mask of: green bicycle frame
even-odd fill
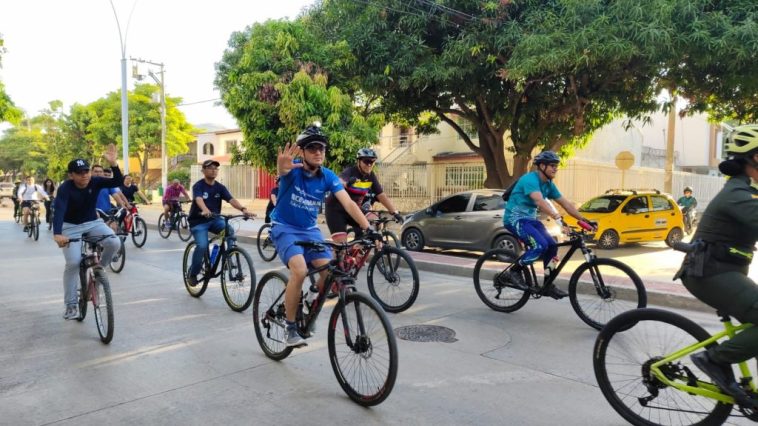
[[[660,368],[664,365],[673,362],[701,349],[725,337],[732,338],[739,332],[752,326],[752,324],[743,324],[736,326],[730,321],[722,321],[725,330],[718,333],[705,340],[679,350],[667,356],[651,365],[651,372],[658,380],[667,385],[681,391],[713,399],[726,404],[735,404],[734,398],[721,392],[716,385],[698,380],[696,386],[691,386],[686,383],[678,381],[673,381],[666,377]],[[756,393],[756,382],[752,377],[746,360],[738,364],[740,372],[743,378],[749,378],[749,386],[752,391]]]

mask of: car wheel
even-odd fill
[[[597,241],[598,247],[602,249],[614,249],[618,247],[619,243],[619,234],[614,230],[610,229],[603,232]]]
[[[509,234],[505,234],[499,236],[495,238],[492,244],[492,249],[505,249],[514,252],[518,255],[521,253],[521,245],[519,241],[515,236]]]
[[[407,250],[414,251],[421,251],[424,246],[424,239],[423,235],[419,229],[412,228],[405,231],[403,235],[402,241],[404,246]]]
[[[682,240],[683,236],[683,232],[680,228],[676,227],[670,230],[666,238],[665,243],[670,247],[671,247],[676,243]]]

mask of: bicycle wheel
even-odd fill
[[[260,256],[264,261],[269,262],[273,260],[277,256],[277,251],[273,241],[270,234],[270,231],[272,227],[271,224],[264,224],[259,230],[257,240],[257,248]]]
[[[370,261],[367,273],[367,283],[370,294],[385,311],[393,313],[403,312],[413,305],[419,293],[419,274],[413,259],[403,250],[390,246],[385,246],[376,253]]]
[[[34,241],[38,241],[39,235],[39,228],[40,224],[39,217],[36,215],[31,215],[30,217],[31,231],[31,235],[34,240]]]
[[[172,231],[172,224],[169,217],[166,216],[165,213],[161,213],[158,220],[158,231],[160,236],[165,239],[169,238]]]
[[[518,257],[515,252],[507,249],[495,249],[486,252],[478,259],[473,272],[474,286],[478,296],[491,309],[501,312],[514,312],[523,307],[529,301],[530,293],[510,286],[505,274],[513,265]],[[529,269],[524,269],[522,274],[525,284],[532,286],[532,278]]]
[[[196,243],[193,241],[188,244],[184,252],[183,259],[183,279],[185,287],[189,294],[194,297],[199,297],[203,295],[207,288],[210,277],[206,277],[209,263],[209,256],[207,252],[205,253],[202,266],[201,271],[197,278],[197,285],[193,287],[189,285],[187,277],[188,277],[194,251],[196,247]]]
[[[82,269],[80,266],[80,278],[79,282],[77,286],[77,296],[79,311],[79,315],[76,320],[80,322],[85,319],[87,312],[87,304],[89,300],[89,295],[85,294],[84,291],[89,280],[90,270],[89,268]]]
[[[640,309],[626,312],[609,321],[597,337],[593,354],[593,368],[601,391],[612,407],[625,419],[635,425],[712,425],[723,424],[733,407],[705,397],[694,395],[669,387],[649,373],[651,364],[673,353],[710,337],[704,329],[688,319],[674,313],[656,309]],[[686,355],[661,367],[661,370],[669,380],[686,383],[696,377],[707,379]]]
[[[20,223],[21,219],[22,216],[20,207],[14,211],[14,219],[16,223]]]
[[[226,252],[224,258],[220,278],[222,291],[225,301],[231,309],[237,312],[241,312],[248,308],[252,301],[256,278],[252,259],[248,253],[243,249],[239,247],[233,247]]]
[[[179,217],[176,224],[177,228],[177,232],[179,237],[182,241],[186,242],[190,240],[192,236],[189,224],[188,223],[188,219],[186,214],[182,213]]]
[[[386,230],[382,232],[383,239],[383,243],[396,248],[400,248],[400,246],[399,239],[395,233],[391,231]]]
[[[397,376],[398,362],[397,343],[389,320],[378,304],[366,295],[358,292],[345,294],[344,306],[341,301],[335,306],[329,322],[328,337],[328,344],[331,366],[340,385],[350,399],[363,406],[374,406],[385,400],[392,390]]]
[[[123,270],[125,263],[126,256],[124,240],[119,237],[119,248],[109,264],[109,268],[115,273],[119,273]]]
[[[591,263],[582,263],[571,276],[569,283],[569,294],[572,307],[580,318],[588,325],[599,330],[614,317],[629,310],[645,307],[647,302],[646,291],[643,283],[639,276],[627,265],[619,261],[612,259],[597,258]]]
[[[146,241],[147,235],[147,229],[146,222],[140,217],[135,217],[132,224],[131,237],[133,242],[135,246],[139,248],[143,247]]]
[[[92,296],[93,312],[100,337],[102,342],[106,344],[112,340],[114,332],[114,318],[111,292],[109,282],[104,270],[100,267],[93,267],[93,282],[91,288],[93,292]]]
[[[256,287],[252,312],[256,337],[261,348],[266,356],[277,361],[284,359],[292,352],[293,348],[286,345],[284,294],[288,279],[283,273],[272,271],[265,274]]]

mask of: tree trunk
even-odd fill
[[[484,187],[492,189],[501,189],[506,188],[511,179],[505,159],[504,152],[504,144],[502,135],[495,135],[486,131],[478,131],[482,158],[485,164],[486,176]]]
[[[513,176],[519,177],[527,173],[529,169],[530,156],[521,153],[517,153],[514,157],[514,167]]]

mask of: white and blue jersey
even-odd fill
[[[335,193],[344,189],[342,184],[336,174],[328,168],[321,167],[319,172],[310,176],[304,169],[300,168],[291,169],[286,175],[280,176],[278,196],[276,205],[271,215],[272,223],[281,224],[303,229],[317,228],[317,218],[320,206],[328,192]]]
[[[537,215],[537,206],[535,202],[529,195],[534,192],[540,192],[544,199],[558,199],[562,196],[556,185],[551,181],[542,182],[537,171],[533,171],[526,174],[519,179],[514,187],[509,199],[506,205],[503,220],[505,226],[509,225],[514,226],[518,220],[526,218],[531,219],[536,219]]]

